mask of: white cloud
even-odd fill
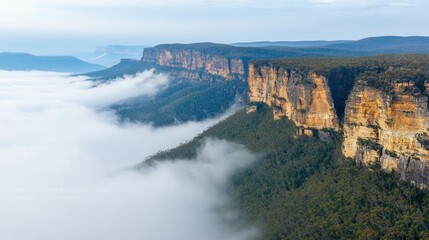
[[[34,71],[30,73],[26,72],[14,72],[0,71],[0,76],[3,80],[0,84],[0,99],[9,99],[18,97],[22,100],[36,99],[39,101],[47,101],[58,100],[80,104],[96,108],[112,104],[121,100],[134,97],[141,95],[153,95],[168,85],[168,77],[162,74],[158,75],[154,75],[154,69],[131,76],[129,75],[115,79],[107,83],[95,84],[91,81],[87,81],[86,76],[72,77],[67,77],[67,74],[63,74]]]
[[[241,146],[217,140],[208,140],[194,161],[181,161],[159,164],[156,168],[138,172],[127,170],[156,151],[173,147],[189,139],[224,117],[197,123],[191,122],[177,126],[162,128],[155,128],[145,125],[120,125],[112,113],[100,112],[99,108],[123,98],[142,94],[153,94],[167,83],[165,76],[158,76],[148,72],[113,82],[109,85],[95,86],[83,77],[68,77],[64,74],[37,72],[0,72],[0,186],[1,238],[10,240],[31,239],[37,240],[78,239],[85,240],[138,239],[248,239],[258,233],[255,229],[235,229],[226,225],[217,209],[224,207],[228,202],[228,198],[222,190],[233,171],[246,167],[256,157]]]

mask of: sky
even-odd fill
[[[0,2],[0,51],[24,51],[38,53],[92,51],[95,46],[115,44],[151,46],[162,43],[185,43],[209,41],[223,43],[269,40],[273,41],[286,40],[352,40],[371,36],[394,35],[404,36],[429,35],[429,29],[427,28],[429,4],[426,0],[273,0],[156,0],[90,0],[8,0]]]
[[[194,159],[170,161],[136,171],[132,169],[144,159],[160,150],[171,148],[191,139],[197,134],[226,117],[230,112],[216,118],[201,122],[190,122],[163,128],[155,128],[146,124],[120,124],[113,113],[100,110],[114,102],[138,95],[151,96],[170,83],[168,77],[147,72],[117,80],[109,84],[95,85],[84,77],[69,77],[64,74],[40,72],[10,72],[0,71],[0,187],[1,239],[64,240],[170,239],[185,240],[233,240],[250,239],[259,233],[254,226],[240,227],[230,224],[238,215],[230,207],[230,200],[225,192],[229,177],[236,171],[247,167],[259,159],[258,155],[252,153],[240,145],[216,139],[207,139]]]

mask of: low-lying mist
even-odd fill
[[[195,159],[188,161],[165,162],[139,172],[128,169],[157,151],[174,147],[188,140],[225,117],[221,116],[202,122],[191,122],[164,128],[154,128],[150,125],[120,124],[113,113],[99,110],[117,101],[141,95],[153,95],[168,85],[168,77],[150,71],[116,80],[107,84],[96,85],[84,77],[70,77],[64,74],[40,72],[10,72],[0,71],[0,211],[2,216],[0,222],[2,239],[64,240],[147,239],[206,239],[249,239],[257,234],[256,229],[237,229],[230,227],[227,220],[235,214],[223,211],[229,200],[224,191],[229,177],[237,170],[244,168],[257,158],[240,145],[218,140],[208,139]]]

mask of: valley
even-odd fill
[[[428,129],[427,65],[429,61],[428,55],[388,55],[357,57],[311,57],[258,60],[256,55],[239,57],[227,52],[218,57],[210,56],[215,52],[224,51],[209,45],[209,49],[199,47],[183,50],[184,46],[169,46],[146,50],[141,62],[154,64],[156,71],[170,73],[195,84],[210,83],[217,85],[231,83],[230,87],[248,80],[239,93],[246,109],[212,127],[192,140],[176,148],[160,152],[150,157],[136,168],[149,169],[171,159],[193,159],[207,139],[221,139],[241,144],[256,154],[261,154],[260,160],[249,168],[238,172],[230,179],[230,193],[240,210],[240,221],[261,226],[263,239],[316,239],[349,238],[360,239],[377,238],[425,238],[428,206],[426,189],[428,185],[426,138]],[[197,99],[199,104],[209,102],[205,97]]]
[[[171,193],[182,195],[189,194],[205,202],[189,220],[180,214],[171,227],[179,222],[209,217],[216,219],[216,223],[197,225],[214,233],[210,239],[375,239],[388,238],[425,239],[428,235],[428,219],[429,153],[427,147],[429,123],[428,101],[429,55],[406,51],[408,38],[394,38],[390,46],[379,46],[380,38],[354,42],[316,43],[324,46],[304,47],[274,46],[242,47],[210,43],[186,44],[164,44],[144,49],[141,59],[123,59],[115,66],[90,73],[72,75],[38,72],[2,72],[4,76],[39,79],[41,85],[28,85],[38,98],[59,101],[58,109],[48,105],[47,109],[56,117],[62,116],[60,109],[67,109],[74,105],[80,106],[89,117],[97,119],[96,126],[108,126],[108,131],[99,136],[110,134],[113,138],[88,143],[98,147],[88,150],[66,130],[64,136],[84,154],[78,158],[88,161],[80,164],[78,175],[63,168],[70,158],[58,152],[58,169],[66,173],[73,182],[78,182],[79,177],[106,192],[117,191],[117,185],[101,186],[90,177],[96,173],[96,181],[109,182],[123,181],[132,186],[144,186],[143,192],[128,188],[125,194],[151,203],[160,202],[152,211],[160,211],[168,202],[165,196]],[[166,237],[153,222],[139,215],[148,208],[133,212],[139,203],[126,198],[118,198],[130,206],[123,210],[129,215],[142,220],[144,225],[155,231],[141,235],[133,227],[130,234],[137,236]],[[149,184],[162,188],[164,179],[181,184],[151,196]],[[75,191],[55,175],[46,174],[45,178],[57,184],[68,195]],[[90,195],[80,194],[78,203],[69,208],[87,207],[85,201],[95,201]],[[59,95],[49,94],[56,78],[63,83]],[[109,169],[95,172],[88,164],[102,159],[109,160],[96,168]],[[80,114],[71,115],[70,125],[83,127]],[[188,198],[180,198],[179,208],[172,207],[171,211],[188,209]],[[63,132],[49,125],[40,126],[57,139],[57,132]],[[34,181],[38,187],[56,192],[49,183]],[[78,190],[101,194],[82,183],[77,185]],[[398,54],[379,55],[380,49],[391,49]],[[35,198],[30,193],[23,203],[25,208]],[[99,151],[99,142],[110,146],[110,151]],[[118,156],[125,156],[128,161],[115,165]],[[59,217],[51,208],[46,208],[47,216]],[[47,153],[28,150],[41,159]],[[195,231],[192,236],[200,239],[204,232]],[[26,135],[37,137],[39,133],[25,130]],[[70,86],[80,98],[70,97]],[[126,174],[110,176],[112,171],[122,171]],[[107,214],[105,219],[115,222],[113,215]],[[76,229],[82,227],[74,220],[71,224]],[[32,113],[39,118],[45,110]],[[419,53],[424,53],[426,46],[422,43]],[[52,79],[47,86],[41,78]],[[115,234],[121,232],[121,228],[112,228]],[[222,209],[215,213],[209,212],[211,208]],[[115,202],[107,202],[108,206],[117,207]],[[78,135],[86,136],[86,132],[76,131]],[[137,181],[127,174],[137,174]],[[102,207],[89,212],[102,211]],[[58,118],[57,125],[65,119]],[[58,231],[65,231],[63,224]],[[181,233],[184,238],[190,233]],[[29,125],[41,124],[36,121]]]
[[[108,0],[80,1],[68,0],[3,0],[0,5],[0,238],[7,240],[319,240],[429,240],[429,31],[427,26],[429,2],[424,0],[391,1],[385,0],[358,1],[346,0],[186,0],[182,1]]]

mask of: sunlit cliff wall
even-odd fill
[[[249,100],[252,102],[263,102],[274,108],[274,118],[286,117],[291,120],[298,126],[306,128],[322,129],[325,128],[339,129],[337,114],[336,116],[333,102],[326,78],[315,73],[311,72],[299,72],[289,71],[281,67],[257,65],[251,63],[249,66],[249,74],[248,78],[249,90]]]
[[[429,182],[429,136],[428,138],[429,123],[428,97],[420,94],[406,93],[403,90],[415,87],[410,83],[392,83],[393,91],[388,93],[382,91],[371,87],[365,86],[358,82],[351,93],[347,102],[345,111],[343,152],[345,156],[354,158],[359,162],[367,164],[375,162],[379,162],[382,168],[388,171],[395,171],[399,173],[402,179],[410,181],[422,188],[427,187]]]
[[[143,54],[142,61],[146,62],[155,63],[160,66],[169,67],[176,69],[176,75],[193,79],[203,79],[210,78],[210,76],[216,76],[228,80],[245,80],[246,76],[245,64],[242,58],[236,57],[230,57],[214,53],[207,53],[203,50],[183,47],[157,46],[153,48],[146,48]]]
[[[307,68],[288,68],[287,64],[276,65],[264,62],[250,63],[248,72],[249,95],[250,102],[260,102],[265,103],[272,107],[275,120],[285,116],[294,122],[300,129],[300,133],[307,135],[313,135],[311,129],[326,129],[343,130],[344,138],[342,149],[344,155],[354,159],[359,163],[366,164],[379,163],[384,170],[389,172],[394,171],[400,174],[401,178],[412,183],[421,188],[427,188],[429,184],[429,114],[428,103],[429,84],[425,84],[425,89],[421,90],[411,81],[403,81],[387,80],[378,87],[370,86],[364,80],[357,79],[345,105],[343,126],[340,128],[327,78]],[[249,109],[250,113],[255,109]]]

